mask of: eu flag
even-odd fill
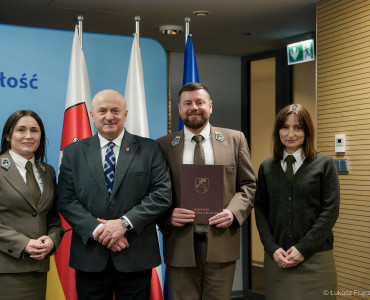
[[[185,46],[184,63],[183,81],[183,85],[184,85],[190,82],[199,82],[199,79],[197,65],[194,49],[190,33],[189,35]],[[179,124],[179,130],[183,130],[184,125],[182,121],[180,117]]]

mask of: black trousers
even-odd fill
[[[150,300],[150,292],[152,269],[135,272],[120,272],[116,270],[110,257],[106,268],[101,272],[85,272],[77,270],[75,271],[76,279],[76,287],[79,300],[108,300],[113,299],[113,292],[115,295],[115,300]]]

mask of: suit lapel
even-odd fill
[[[166,146],[169,148],[168,155],[168,160],[167,160],[175,174],[181,174],[181,166],[183,163],[184,142],[184,130],[178,132],[174,135],[174,139],[170,140],[168,145]],[[173,143],[177,137],[180,137],[180,140],[178,144],[177,143]]]
[[[24,180],[18,170],[15,163],[8,152],[5,153],[5,154],[0,157],[3,158],[7,158],[9,161],[11,165],[8,169],[3,168],[5,172],[4,173],[4,177],[14,188],[14,189],[18,191],[33,208],[35,208],[34,200],[33,200],[30,192]]]
[[[46,176],[46,170],[42,163],[38,161],[35,161],[36,167],[39,173],[40,177],[42,181],[43,188],[43,192],[42,192],[39,200],[37,204],[37,207],[40,208],[46,203],[47,203],[46,199],[50,199],[50,192],[53,191],[53,187],[52,186],[53,184],[50,177]]]
[[[118,162],[116,166],[114,182],[111,197],[111,200],[117,192],[122,183],[131,164],[134,158],[136,152],[139,147],[139,143],[137,141],[135,137],[126,130],[122,141],[121,146],[119,153]]]
[[[228,146],[225,140],[216,139],[215,131],[216,132],[217,132],[217,128],[211,126],[210,128],[211,132],[211,139],[214,155],[214,164],[217,165],[224,165],[224,155],[226,149],[227,151]]]
[[[104,193],[108,194],[102,163],[101,150],[98,135],[95,135],[93,138],[86,140],[79,141],[83,143],[84,150],[86,163],[88,167],[91,171],[91,175],[95,180],[97,185],[101,190]]]

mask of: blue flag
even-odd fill
[[[190,34],[189,35],[186,44],[185,48],[184,59],[183,86],[184,85],[190,82],[199,82],[199,79],[197,65],[194,49],[192,41]],[[180,117],[179,124],[179,130],[183,130],[184,125],[182,121]]]

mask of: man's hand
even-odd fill
[[[41,260],[45,258],[50,252],[54,247],[54,243],[52,239],[48,236],[42,236],[36,240],[32,239],[31,238],[24,250],[25,252],[30,254],[30,258],[32,258],[36,260]]]
[[[128,240],[124,237],[120,238],[122,239],[117,240],[117,242],[111,245],[108,249],[112,251],[113,252],[118,252],[123,250],[129,247],[129,245]]]
[[[119,240],[123,237],[127,231],[127,228],[122,226],[122,222],[121,219],[107,220],[106,220],[98,218],[96,219],[103,224],[105,225],[101,227],[96,231],[94,238],[96,240],[104,246],[105,246],[109,249]]]
[[[174,226],[181,227],[189,223],[193,223],[195,218],[195,213],[191,210],[180,208],[175,208],[172,213],[171,220],[171,225]]]
[[[234,220],[234,216],[232,212],[231,211],[227,209],[223,209],[223,211],[217,214],[209,219],[209,225],[214,225],[218,228],[227,228],[232,224]]]

